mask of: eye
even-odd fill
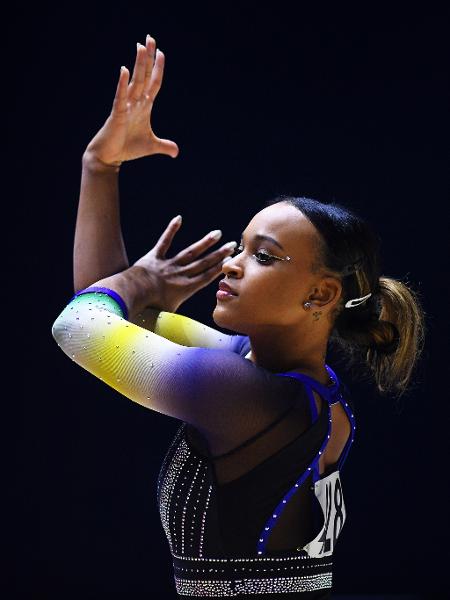
[[[269,264],[274,261],[270,254],[264,249],[263,249],[259,251],[254,253],[253,255],[257,261],[261,264]],[[237,246],[234,251],[232,255],[232,257],[234,257],[241,253],[244,249],[242,245],[242,244],[238,246]]]
[[[255,253],[254,255],[257,261],[262,264],[268,264],[272,262],[273,258],[264,250]]]

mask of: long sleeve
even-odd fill
[[[192,424],[209,438],[228,440],[242,439],[242,434],[236,434],[236,424],[247,432],[259,430],[281,413],[289,403],[289,398],[280,396],[280,389],[286,390],[286,379],[259,367],[230,349],[205,348],[188,346],[177,343],[124,319],[119,304],[105,294],[86,293],[71,300],[54,322],[51,331],[60,348],[75,362],[127,398],[152,410]],[[178,323],[187,323],[182,319],[177,319]]]

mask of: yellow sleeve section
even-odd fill
[[[171,341],[184,346],[210,348],[228,348],[232,336],[221,332],[198,321],[189,317],[174,313],[152,309],[146,309],[135,318],[133,322],[141,327],[145,328]]]

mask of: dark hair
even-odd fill
[[[265,206],[283,202],[287,202],[302,212],[318,231],[316,260],[311,267],[313,273],[324,269],[339,278],[342,284],[342,295],[333,315],[333,325],[329,341],[345,352],[348,364],[365,363],[381,394],[393,393],[399,396],[407,390],[415,364],[423,348],[425,328],[425,314],[419,300],[418,292],[413,290],[410,283],[380,274],[380,239],[363,219],[355,213],[337,203],[325,203],[314,199],[281,195],[267,202]],[[344,308],[345,301],[363,296],[372,293],[369,299],[352,308]]]

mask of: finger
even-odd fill
[[[215,279],[222,273],[222,267],[221,263],[210,266],[210,268],[195,276],[190,279],[191,284],[191,288],[197,290],[201,289],[205,287]]]
[[[181,216],[179,215],[171,220],[163,233],[160,237],[155,246],[154,245],[155,254],[157,258],[164,258],[171,244],[176,233],[180,227],[182,222]]]
[[[221,238],[222,234],[221,230],[213,230],[199,240],[178,253],[173,259],[174,264],[183,266],[189,264],[194,259],[215,243]]]
[[[143,89],[146,94],[149,87],[155,58],[155,51],[156,43],[154,38],[147,34],[146,39],[146,43],[147,57],[146,66]]]
[[[119,112],[126,111],[127,107],[127,94],[128,80],[129,74],[128,70],[124,65],[121,68],[118,82],[112,108],[113,112]]]
[[[222,270],[223,263],[230,258],[233,253],[236,246],[237,246],[236,242],[229,242],[216,251],[184,267],[181,274],[191,277],[195,277],[200,275],[215,266]]]
[[[141,97],[144,87],[145,72],[146,66],[147,56],[147,52],[144,46],[137,42],[136,58],[133,73],[132,80],[129,87],[128,93],[129,99],[137,101]]]
[[[164,54],[158,49],[156,49],[156,53],[150,80],[144,92],[153,101],[158,93],[161,87],[163,75],[165,59]]]
[[[137,44],[137,48],[136,52],[135,63],[133,68],[133,72],[131,80],[129,86],[128,91],[128,95],[130,99],[131,97],[131,93],[133,89],[135,86],[135,76],[138,70],[139,58],[140,53],[139,52],[139,44]]]
[[[199,241],[178,253],[173,259],[175,264],[187,267],[181,271],[184,274],[195,275],[207,269],[212,265],[222,261],[226,257],[233,253],[237,243],[235,242],[228,242],[212,252],[195,260],[208,247],[217,242],[217,238],[213,239],[210,234]]]
[[[170,155],[173,159],[177,157],[179,153],[179,149],[177,144],[171,140],[158,138],[157,140],[158,148],[158,153]]]

